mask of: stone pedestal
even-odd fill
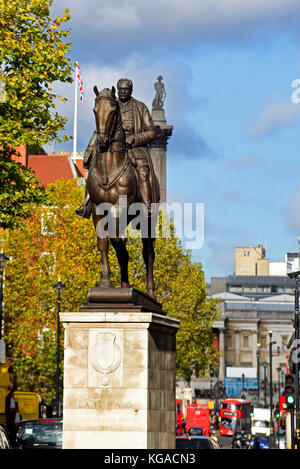
[[[159,311],[159,303],[153,302],[156,312],[151,311],[151,298],[133,289],[113,289],[104,291],[105,301],[100,289],[91,289],[88,302],[77,312],[61,313],[60,317],[65,329],[63,445],[63,449],[168,449],[175,448],[175,342],[179,321],[167,317]],[[117,295],[113,296],[113,290],[117,290]]]

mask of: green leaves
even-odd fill
[[[63,29],[63,24],[70,20],[69,10],[65,11],[63,15],[55,19],[49,16],[49,10],[52,0],[15,0],[8,2],[0,0],[0,79],[5,82],[6,99],[4,103],[0,103],[0,144],[6,143],[15,146],[20,144],[29,145],[37,144],[42,145],[58,137],[59,142],[65,140],[68,136],[59,134],[64,128],[66,119],[53,112],[57,97],[52,91],[49,85],[56,81],[71,82],[72,61],[66,57],[71,43],[64,41],[71,34],[67,29]]]
[[[71,82],[72,62],[66,55],[69,51],[70,43],[64,41],[71,34],[62,26],[70,20],[69,10],[65,11],[63,15],[55,19],[50,16],[49,9],[53,0],[0,0],[0,80],[5,86],[5,99],[0,101],[0,185],[1,189],[0,200],[0,228],[16,228],[21,222],[22,218],[29,216],[28,206],[30,202],[47,204],[40,182],[26,168],[13,160],[14,152],[10,147],[16,147],[22,144],[27,148],[41,146],[52,140],[65,141],[70,137],[62,133],[67,119],[54,111],[57,99],[65,100],[65,98],[57,96],[53,93],[50,85],[56,81],[65,82]]]
[[[47,204],[47,197],[44,189],[41,184],[33,174],[22,165],[12,159],[16,152],[5,144],[2,149],[0,147],[0,185],[1,189],[0,196],[0,227],[12,229],[17,227],[23,219],[29,217],[32,203],[38,204],[42,203]]]

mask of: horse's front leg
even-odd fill
[[[128,252],[126,248],[126,241],[128,240],[121,238],[114,238],[116,239],[111,239],[111,243],[115,250],[118,261],[120,267],[121,279],[121,287],[124,288],[130,287],[128,276],[128,267],[129,257]]]
[[[96,215],[95,210],[93,210],[93,222],[96,230],[97,236],[97,245],[99,250],[101,254],[102,266],[102,276],[101,281],[99,286],[102,288],[112,288],[113,286],[110,279],[111,272],[109,263],[109,259],[108,255],[109,251],[109,239],[106,233],[101,225],[101,221],[104,216]]]
[[[97,243],[99,251],[100,250],[102,261],[102,278],[99,286],[102,288],[112,288],[113,286],[110,279],[111,272],[110,268],[108,255],[109,251],[109,241],[108,237],[104,237],[106,238],[97,238]]]
[[[142,239],[143,245],[143,258],[146,266],[147,286],[147,291],[148,295],[156,299],[154,292],[155,290],[155,286],[153,272],[153,268],[155,257],[155,253],[154,246],[155,240],[150,238],[144,238]]]

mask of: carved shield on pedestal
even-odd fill
[[[116,342],[116,335],[111,332],[100,332],[96,335],[94,343],[90,350],[90,355],[89,360],[92,367],[95,371],[103,375],[102,385],[106,387],[110,385],[110,383],[108,375],[114,372],[119,368],[121,361],[122,357],[120,348]]]

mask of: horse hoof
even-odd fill
[[[104,279],[102,280],[101,281],[99,287],[102,288],[113,288],[113,286],[110,280]]]

